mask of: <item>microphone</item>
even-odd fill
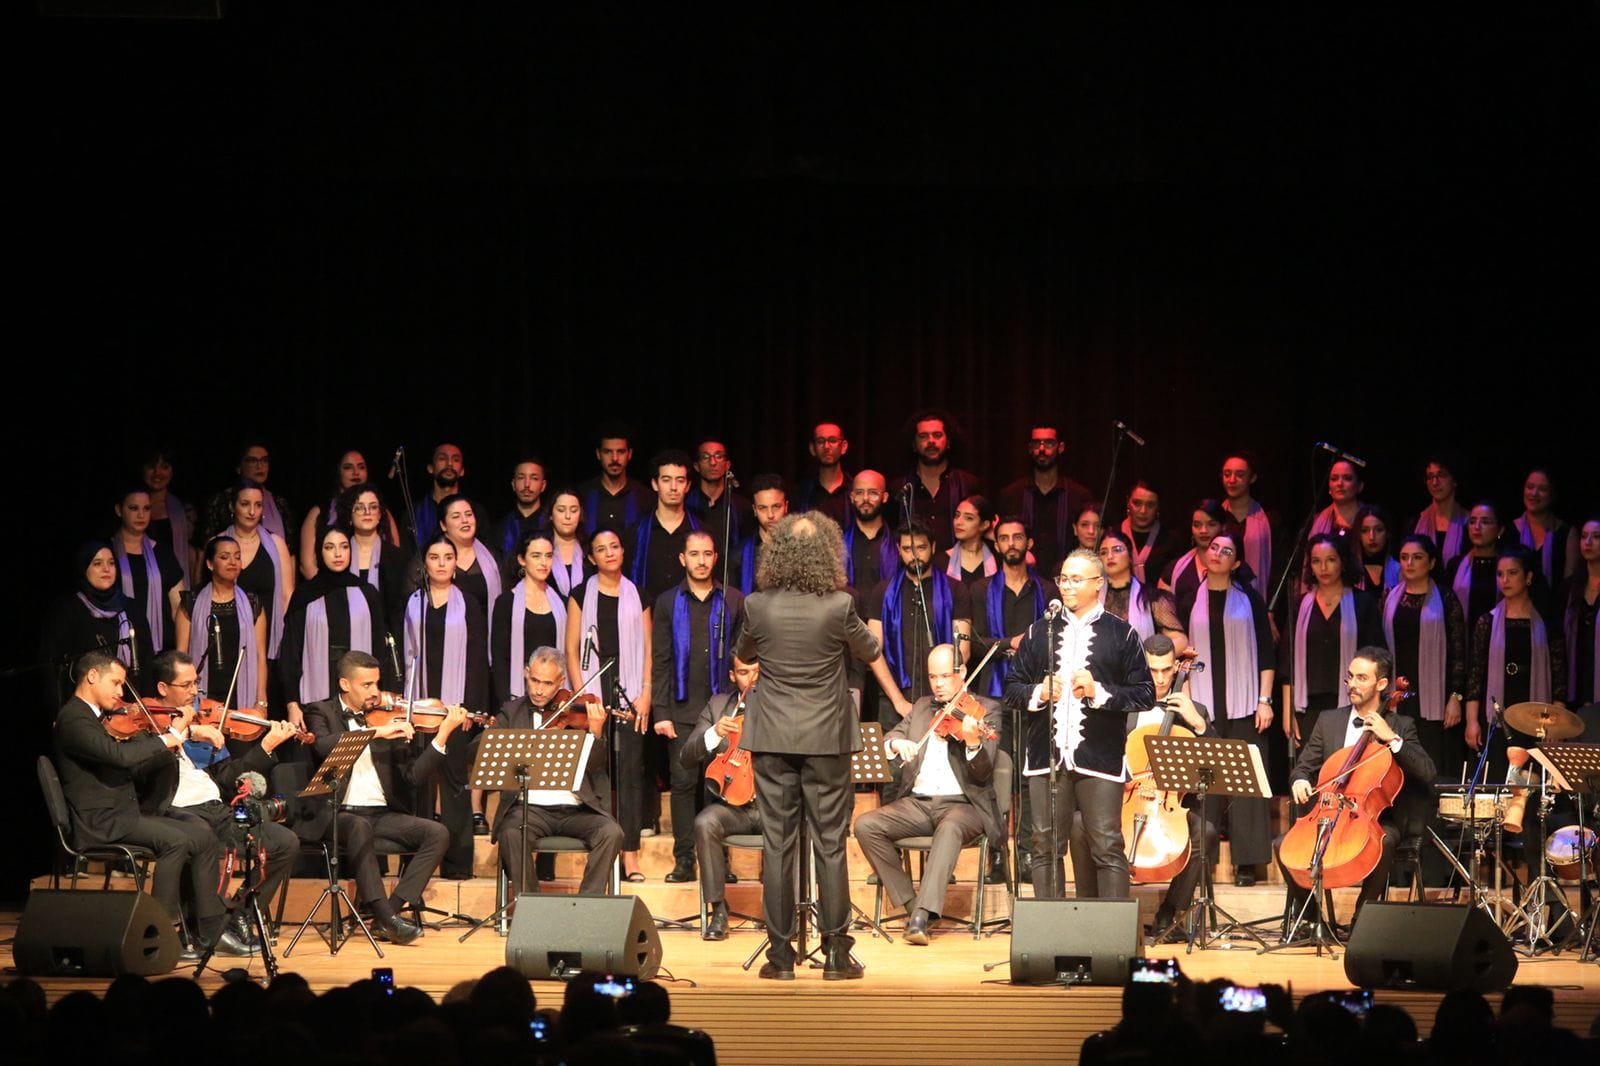
[[[399,445],[395,450],[387,477],[388,479],[393,480],[398,476],[403,459],[403,445]]]
[[[1047,607],[1044,617],[1048,619],[1058,618],[1065,608],[1063,602],[1059,599],[1053,599]]]
[[[736,489],[740,487],[740,483],[731,468],[725,473],[725,485],[731,489]]]
[[[597,642],[596,626],[590,626],[585,636],[580,670],[585,674],[589,671],[594,647]]]
[[[212,661],[214,666],[220,668],[222,656],[222,632],[219,617],[213,612],[210,617],[213,639]]]
[[[1146,440],[1122,421],[1118,420],[1113,422],[1115,428],[1140,446],[1146,446]]]
[[[140,671],[136,628],[130,623],[128,628],[129,664],[129,673],[137,675]]]
[[[391,662],[397,679],[403,679],[404,673],[400,666],[396,643],[392,634],[385,634],[385,641],[391,658]]]
[[[1368,465],[1366,461],[1328,442],[1320,441],[1315,444],[1315,448],[1329,453],[1360,468],[1365,469]]]

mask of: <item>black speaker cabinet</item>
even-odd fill
[[[1013,984],[1086,983],[1101,985],[1123,985],[1128,979],[1130,958],[1144,956],[1138,900],[1020,900],[1015,901],[1010,956],[1010,977]]]
[[[1507,988],[1513,981],[1519,965],[1507,939],[1487,915],[1471,905],[1388,903],[1364,904],[1352,932],[1345,958],[1345,972],[1351,983],[1364,987],[1409,987],[1445,991],[1464,988],[1486,992]]]
[[[36,889],[29,893],[12,947],[17,970],[25,975],[74,976],[156,975],[169,973],[176,965],[180,949],[174,922],[157,902],[144,893],[122,891],[64,890]]]
[[[638,897],[622,896],[519,894],[506,946],[506,964],[530,979],[547,979],[582,970],[633,976],[643,980],[652,979],[660,969],[663,948],[648,907]]]

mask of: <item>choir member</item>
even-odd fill
[[[987,499],[979,494],[967,498],[958,504],[952,524],[954,544],[945,554],[945,574],[952,580],[972,583],[981,578],[993,576],[999,567],[989,542],[994,523],[997,517]]]
[[[192,539],[197,520],[193,509],[169,491],[174,472],[170,454],[163,449],[147,454],[141,464],[142,480],[151,497],[151,516],[147,534],[159,544],[166,544],[180,565],[187,586],[194,582],[196,553]]]
[[[1089,501],[1079,508],[1073,520],[1074,547],[1098,553],[1102,533],[1104,507],[1097,501]],[[1037,570],[1039,564],[1036,558],[1035,566]]]
[[[847,585],[859,591],[872,589],[900,564],[895,540],[885,516],[887,490],[884,476],[875,470],[863,469],[853,479],[851,491],[851,520],[842,526]]]
[[[270,495],[256,482],[246,479],[235,484],[229,491],[231,523],[221,534],[231,537],[239,547],[241,567],[237,583],[260,603],[267,627],[266,655],[269,666],[266,682],[270,694],[278,686],[277,668],[286,607],[294,589],[296,572],[284,537],[265,526],[265,501]],[[266,705],[276,710],[282,707],[282,699],[273,697]]]
[[[1458,499],[1458,485],[1455,474],[1456,464],[1453,459],[1434,454],[1425,461],[1424,479],[1430,502],[1411,525],[1412,532],[1432,538],[1443,566],[1447,568],[1468,548],[1466,524],[1468,512]]]
[[[880,582],[867,598],[865,616],[870,633],[883,647],[883,654],[871,663],[871,670],[894,713],[892,724],[909,714],[915,701],[928,693],[926,671],[920,668],[935,645],[963,643],[971,637],[971,599],[969,586],[949,579],[943,570],[933,566],[932,533],[919,521],[901,527],[896,536],[901,566]]]
[[[141,653],[147,645],[152,654],[141,661],[150,662],[154,653],[174,648],[173,619],[182,594],[187,588],[181,566],[168,545],[154,541],[148,533],[152,510],[151,495],[147,490],[139,488],[126,493],[115,509],[120,524],[111,541],[116,558],[121,593],[130,606],[133,618],[143,619],[133,623],[142,640]]]
[[[681,561],[688,534],[702,529],[699,519],[684,505],[689,483],[690,457],[682,451],[671,449],[657,454],[650,462],[653,507],[629,532],[630,578],[648,603],[683,580],[685,569]]]
[[[1019,515],[1033,534],[1035,567],[1039,573],[1056,574],[1063,558],[1076,546],[1093,551],[1098,548],[1098,524],[1094,543],[1084,543],[1083,532],[1078,523],[1091,499],[1089,490],[1064,473],[1061,467],[1065,446],[1055,426],[1035,425],[1030,428],[1028,447],[1029,471],[1005,487],[1000,494],[1000,507],[1003,513]],[[1095,518],[1099,520],[1100,510],[1095,506]]]
[[[462,493],[461,480],[466,474],[463,451],[454,443],[439,443],[432,451],[429,462],[424,469],[430,479],[430,489],[428,494],[415,502],[413,534],[418,541],[425,542],[433,537],[442,516],[440,508],[445,499]]]
[[[1253,487],[1257,479],[1254,456],[1247,451],[1236,451],[1224,458],[1220,475],[1224,493],[1224,528],[1234,536],[1236,543],[1243,545],[1244,561],[1254,576],[1255,587],[1265,596],[1272,574],[1276,521],[1253,496]]]
[[[1157,585],[1164,568],[1172,556],[1179,553],[1178,538],[1174,531],[1164,529],[1160,519],[1160,495],[1146,480],[1137,480],[1125,500],[1126,516],[1120,526],[1133,548],[1132,570],[1142,583]]]
[[[1564,624],[1569,663],[1567,691],[1571,703],[1576,706],[1600,703],[1600,677],[1596,674],[1600,663],[1600,643],[1596,630],[1596,606],[1600,599],[1600,517],[1592,517],[1583,523],[1580,530],[1579,549],[1583,568],[1578,577],[1569,583]]]
[[[1375,505],[1365,505],[1359,510],[1356,521],[1356,542],[1362,565],[1362,572],[1357,575],[1357,587],[1363,588],[1380,598],[1400,582],[1399,566],[1394,553],[1391,534],[1394,528],[1387,511]]]
[[[581,499],[576,490],[563,488],[552,495],[550,532],[554,549],[551,572],[551,582],[563,598],[570,597],[574,588],[581,585],[585,576],[585,563],[588,553],[586,537],[583,531],[583,515]]]
[[[271,491],[267,486],[271,465],[270,453],[265,444],[254,442],[247,445],[241,454],[236,470],[238,481],[213,495],[207,502],[205,509],[206,524],[204,535],[208,537],[223,530],[235,521],[234,510],[235,495],[237,484],[246,481],[253,482],[262,492],[260,524],[273,533],[286,544],[296,528],[292,520],[292,512],[285,497]]]
[[[1580,568],[1578,532],[1553,512],[1556,494],[1549,470],[1535,467],[1525,478],[1522,495],[1525,511],[1512,523],[1522,544],[1536,555],[1539,571],[1549,589],[1556,592],[1563,590],[1567,579],[1578,574]]]
[[[729,561],[744,538],[753,529],[754,517],[750,501],[738,493],[734,484],[730,484],[731,461],[727,445],[718,438],[709,437],[699,442],[695,454],[693,485],[685,500],[687,507],[698,516],[702,525],[716,540],[719,559]]]
[[[471,596],[478,610],[486,612],[501,595],[503,580],[499,562],[476,535],[478,527],[475,507],[465,496],[455,495],[439,500],[439,531],[454,547],[456,568],[455,583]],[[487,704],[471,704],[468,709],[484,712],[489,708]]]
[[[1309,538],[1301,583],[1309,590],[1301,594],[1282,635],[1283,648],[1280,658],[1286,669],[1281,681],[1284,734],[1298,745],[1305,734],[1307,717],[1348,704],[1345,669],[1358,648],[1383,642],[1378,602],[1374,596],[1355,588],[1356,568],[1349,559],[1347,546],[1331,533],[1319,533]]]
[[[299,553],[301,576],[309,579],[317,573],[319,565],[316,543],[322,528],[341,524],[348,528],[352,525],[352,515],[340,509],[340,502],[351,489],[367,484],[369,477],[368,466],[363,454],[357,450],[348,450],[341,455],[336,473],[335,488],[329,500],[324,504],[311,507],[300,526]],[[384,532],[394,544],[399,544],[398,529],[394,525],[392,517],[385,515],[386,528]]]
[[[297,587],[285,614],[284,637],[280,647],[279,669],[290,720],[304,722],[304,705],[336,697],[339,659],[348,651],[359,651],[374,656],[383,664],[383,682],[391,688],[399,683],[399,672],[394,666],[398,656],[391,647],[384,603],[377,589],[367,583],[354,571],[351,538],[344,526],[325,527],[311,547],[318,569]]]
[[[1499,599],[1496,565],[1501,548],[1504,530],[1496,505],[1484,499],[1474,504],[1469,511],[1467,525],[1468,551],[1457,559],[1449,575],[1452,590],[1464,612],[1464,621],[1469,640],[1479,618],[1488,613]]]
[[[72,664],[83,654],[104,646],[125,666],[149,661],[148,653],[141,659],[143,639],[135,633],[145,622],[118,588],[118,567],[111,543],[98,540],[81,545],[76,554],[77,585],[74,592],[56,599],[45,614],[41,635],[41,659],[56,668],[49,672],[44,696],[57,708],[67,701],[80,680],[71,676]]]
[[[1214,536],[1224,528],[1225,512],[1220,501],[1208,498],[1196,501],[1191,512],[1191,548],[1168,565],[1160,576],[1159,587],[1173,594],[1180,617],[1185,617],[1192,606],[1194,598],[1206,575],[1205,552]],[[1241,580],[1247,580],[1243,575],[1249,574],[1251,583],[1259,585],[1253,572],[1241,566]]]
[[[206,543],[202,555],[207,578],[192,597],[185,597],[175,621],[177,645],[197,662],[201,696],[210,699],[232,701],[227,705],[240,708],[266,707],[268,702],[268,614],[260,598],[243,587],[241,577],[244,568],[241,545],[230,535],[220,534]]]
[[[1402,542],[1399,555],[1401,583],[1388,591],[1383,608],[1384,639],[1395,658],[1397,676],[1410,680],[1410,695],[1399,704],[1400,713],[1415,718],[1419,739],[1439,772],[1446,780],[1458,780],[1465,755],[1463,704],[1467,673],[1466,630],[1461,603],[1434,579],[1440,571],[1438,541],[1431,531],[1408,535]]]
[[[787,489],[781,477],[773,474],[758,474],[752,481],[752,498],[757,530],[742,544],[736,568],[736,580],[741,592],[748,597],[755,589],[755,578],[762,548],[770,539],[777,524],[788,512],[789,508]]]
[[[821,510],[843,527],[848,519],[850,507],[849,498],[852,478],[843,470],[842,461],[850,446],[840,425],[830,422],[820,422],[814,426],[807,450],[816,464],[816,473],[807,479],[799,489],[795,508],[801,512]]]
[[[515,568],[511,561],[517,553],[518,545],[526,534],[545,529],[549,523],[549,514],[542,498],[548,484],[545,472],[545,464],[538,458],[530,456],[518,460],[513,467],[510,485],[512,495],[511,508],[492,526],[488,540],[499,559],[506,560],[508,570]],[[520,667],[516,672],[524,672]]]
[[[936,552],[948,547],[954,514],[960,501],[980,491],[976,475],[952,465],[952,437],[955,431],[951,419],[939,412],[924,411],[914,414],[908,421],[910,442],[915,461],[913,468],[889,483],[890,496],[898,509],[896,513],[900,524],[913,515],[929,527]],[[917,657],[912,673],[921,675],[922,657]]]
[[[586,534],[591,536],[602,525],[618,530],[632,529],[654,504],[654,498],[646,486],[627,474],[633,452],[629,439],[629,431],[619,423],[609,421],[598,429],[595,457],[600,466],[600,474],[578,485]]]
[[[1133,548],[1130,538],[1120,529],[1105,530],[1097,555],[1106,571],[1106,578],[1102,585],[1105,609],[1109,613],[1128,622],[1143,639],[1159,634],[1168,636],[1181,654],[1188,646],[1183,618],[1171,593],[1139,581],[1132,573]]]
[[[564,646],[566,631],[566,598],[550,582],[555,556],[554,543],[549,532],[531,531],[524,534],[514,548],[517,581],[496,599],[491,626],[491,657],[493,696],[496,706],[525,696],[524,668],[519,668],[535,648]]]
[[[1355,534],[1357,515],[1364,505],[1361,496],[1365,486],[1358,468],[1351,461],[1340,459],[1330,465],[1327,481],[1330,503],[1316,517],[1310,530],[1311,534],[1327,532],[1343,537]]]

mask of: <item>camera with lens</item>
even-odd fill
[[[267,822],[282,823],[287,819],[288,802],[280,795],[264,798],[246,797],[235,800],[232,806],[232,814],[235,823],[242,826],[255,826]]]

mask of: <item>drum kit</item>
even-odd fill
[[[1461,828],[1474,842],[1474,868],[1480,870],[1493,845],[1493,886],[1484,885],[1460,863],[1455,851],[1430,830],[1435,844],[1471,888],[1472,902],[1492,918],[1505,935],[1530,956],[1571,946],[1582,946],[1584,962],[1593,957],[1597,910],[1588,891],[1596,871],[1596,832],[1584,824],[1585,805],[1600,788],[1600,744],[1563,744],[1585,731],[1581,717],[1553,703],[1524,702],[1505,709],[1502,719],[1513,731],[1537,738],[1537,748],[1508,747],[1511,768],[1505,785],[1439,785],[1438,814],[1443,821]],[[1552,830],[1538,853],[1538,876],[1516,894],[1516,878],[1504,861],[1503,836],[1522,832],[1530,798],[1536,805],[1535,827],[1547,827],[1558,795],[1570,792],[1576,805],[1577,823]],[[1580,916],[1570,908],[1564,884],[1578,886],[1584,913]]]

